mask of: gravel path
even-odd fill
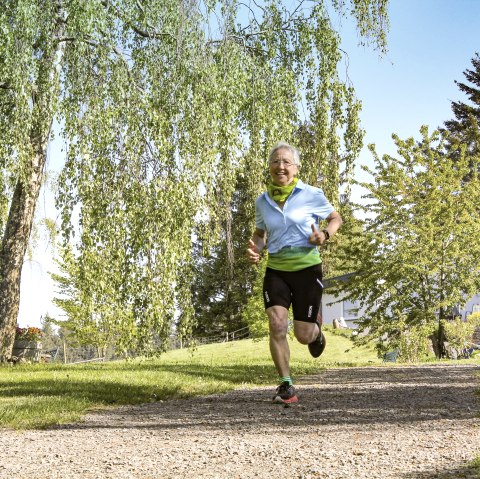
[[[479,367],[467,365],[412,367],[330,369],[297,381],[300,403],[289,408],[271,403],[272,390],[264,388],[238,390],[222,395],[117,408],[88,415],[84,422],[45,430],[20,432],[0,430],[0,478],[57,479],[75,478],[110,479],[230,478],[335,479],[434,479],[478,478],[480,474],[468,468],[467,463],[480,454]]]

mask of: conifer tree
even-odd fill
[[[474,154],[480,153],[478,149],[480,134],[480,57],[477,52],[471,61],[473,69],[468,69],[463,72],[467,82],[463,82],[455,81],[461,92],[465,93],[470,103],[459,101],[452,101],[452,109],[455,118],[444,122],[445,128],[450,134],[448,141],[466,145],[471,153]]]

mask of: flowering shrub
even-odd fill
[[[30,327],[22,328],[17,326],[15,338],[16,340],[33,341],[33,342],[41,340],[43,334],[41,330],[38,328],[34,327]]]

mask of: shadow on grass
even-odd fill
[[[165,365],[152,362],[143,363],[112,363],[71,367],[63,366],[24,367],[0,373],[0,427],[27,428],[43,428],[58,423],[76,421],[89,410],[109,406],[148,403],[177,398],[185,398],[201,395],[226,392],[243,384],[269,382],[274,382],[273,367],[269,365],[233,365],[209,367],[182,363]]]
[[[471,380],[475,369],[467,366],[451,367],[435,367],[416,368],[374,369],[363,368],[327,370],[315,376],[305,378],[298,385],[300,404],[286,409],[270,403],[273,390],[260,388],[235,391],[226,394],[197,397],[195,401],[173,400],[158,404],[147,404],[135,409],[133,420],[127,407],[103,412],[101,424],[95,422],[71,427],[116,428],[186,429],[193,427],[212,429],[222,428],[227,422],[233,427],[243,429],[258,428],[259,424],[268,428],[310,428],[332,426],[411,424],[436,421],[443,425],[443,420],[478,424],[478,406],[475,393],[478,386]]]
[[[243,364],[208,367],[201,365],[181,363],[176,364],[128,363],[122,368],[109,364],[78,368],[39,368],[22,381],[20,371],[17,382],[15,372],[0,380],[0,395],[10,408],[23,408],[20,398],[30,398],[28,407],[40,414],[49,401],[56,403],[59,412],[68,407],[70,399],[77,415],[81,406],[85,412],[93,407],[147,403],[136,416],[143,418],[141,422],[123,424],[119,427],[185,428],[201,424],[209,428],[221,427],[225,420],[233,421],[238,427],[249,427],[260,423],[270,427],[278,425],[278,409],[272,409],[271,400],[273,390],[241,390],[218,396],[241,385],[254,384],[272,384],[276,380],[270,364],[247,365]],[[297,384],[302,406],[283,410],[281,425],[285,426],[362,424],[413,423],[438,419],[478,421],[478,405],[475,396],[478,385],[473,380],[475,368],[460,365],[454,367],[440,366],[376,368],[327,369],[314,376],[300,378]],[[100,427],[117,428],[122,421],[123,409],[103,412],[109,419]],[[150,404],[161,400],[186,398],[192,396],[202,396],[193,401],[167,401],[158,405]],[[56,423],[53,414],[50,424]],[[98,423],[86,427],[99,427]]]
[[[109,364],[92,367],[70,368],[53,368],[29,370],[30,375],[29,379],[22,379],[20,370],[10,375],[9,380],[0,379],[0,396],[4,398],[10,397],[41,396],[57,396],[64,397],[69,395],[86,399],[93,403],[108,404],[132,404],[173,398],[186,397],[192,394],[201,394],[201,390],[215,392],[232,389],[241,384],[260,384],[274,381],[273,367],[269,365],[235,365],[208,367],[200,365],[189,365],[180,363],[171,365],[135,364],[120,368]],[[15,382],[15,373],[18,373],[19,380]],[[222,383],[215,387],[214,382]]]

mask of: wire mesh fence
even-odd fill
[[[130,351],[126,355],[124,351],[118,353],[112,345],[105,348],[99,348],[93,345],[74,346],[65,341],[60,343],[42,351],[40,357],[42,362],[61,362],[65,364],[78,364],[98,361],[99,362],[121,359],[139,356],[135,351]],[[216,335],[208,336],[194,336],[187,338],[182,338],[174,335],[169,338],[167,345],[160,343],[158,345],[158,351],[182,349],[202,345],[235,341],[250,337],[250,332],[248,327],[244,327],[236,330],[223,332]]]

